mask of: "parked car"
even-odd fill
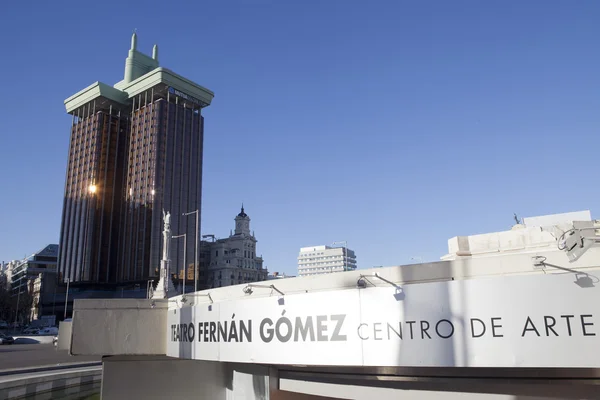
[[[14,342],[14,338],[11,336],[10,336],[0,333],[0,344],[13,344]]]
[[[22,333],[25,335],[37,335],[39,333],[39,329],[37,328],[25,328]]]
[[[37,333],[40,335],[57,335],[58,333],[58,328],[54,327],[48,327],[42,329]]]
[[[8,323],[5,321],[0,321],[0,329],[5,329],[9,327]]]

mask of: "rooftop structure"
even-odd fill
[[[449,253],[440,259],[445,260],[451,260],[466,257],[474,258],[483,257],[490,257],[514,253],[535,253],[541,251],[560,251],[557,241],[564,233],[572,229],[577,222],[600,226],[599,221],[592,220],[590,210],[525,218],[513,226],[512,230],[466,236],[457,236],[448,240],[448,249]]]

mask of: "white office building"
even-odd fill
[[[326,274],[336,272],[352,271],[357,268],[356,257],[354,251],[342,246],[323,246],[301,247],[298,259],[298,276],[304,276]]]
[[[0,278],[2,285],[4,285],[5,290],[9,291],[11,290],[13,273],[14,269],[18,266],[20,262],[16,260],[13,260],[6,263],[3,263],[2,268],[2,272],[0,272],[1,277]]]

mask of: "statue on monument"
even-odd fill
[[[163,210],[164,229],[163,232],[164,241],[163,246],[163,257],[162,259],[166,261],[169,260],[169,252],[170,242],[172,234],[171,235],[170,221],[171,215],[170,217],[170,212],[166,212]]]
[[[171,226],[171,217],[170,212],[165,212],[163,208],[162,212],[164,225],[163,230],[164,243],[163,241],[163,256],[160,264],[160,278],[157,287],[152,296],[153,299],[163,299],[168,298],[169,294],[173,294],[176,292],[169,274],[170,264],[169,254],[170,242],[172,237]]]

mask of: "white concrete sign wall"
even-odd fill
[[[174,357],[235,362],[281,364],[359,366],[557,367],[600,367],[600,294],[599,279],[593,275],[565,273],[540,276],[503,277],[407,285],[399,289],[373,278],[378,287],[256,298],[248,297],[242,300],[170,309],[168,315],[167,340],[167,355]]]

